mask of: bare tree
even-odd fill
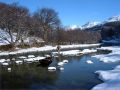
[[[35,11],[34,16],[36,18],[39,23],[39,26],[41,30],[42,30],[44,34],[43,38],[47,43],[48,41],[48,34],[52,32],[49,32],[58,28],[57,27],[60,25],[60,21],[56,12],[52,9],[46,8],[41,8],[43,9],[39,9],[36,13]]]
[[[7,5],[1,8],[0,13],[0,27],[3,31],[7,33],[9,35],[6,37],[0,37],[1,38],[8,42],[10,44],[14,46],[16,42],[18,42],[22,37],[26,35],[27,31],[26,29],[27,29],[25,25],[26,25],[27,21],[27,18],[29,14],[27,13],[29,12],[28,9],[27,9],[23,7],[18,6],[15,4],[10,4],[12,5]]]

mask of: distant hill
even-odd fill
[[[103,42],[109,43],[113,43],[111,42],[115,43],[119,43],[120,45],[120,16],[115,16],[111,18],[110,18],[107,20],[99,24],[95,25],[92,27],[83,29],[83,30],[92,31],[98,31],[102,34],[101,35]]]

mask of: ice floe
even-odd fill
[[[91,60],[87,60],[86,63],[90,64],[94,64],[93,63]]]

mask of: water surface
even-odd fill
[[[61,57],[61,59],[55,58],[53,58],[53,61],[51,65],[49,66],[54,66],[58,69],[56,71],[52,72],[48,71],[47,67],[42,67],[38,65],[39,63],[40,62],[28,63],[24,63],[20,65],[12,64],[8,66],[0,66],[0,71],[1,69],[0,76],[0,86],[1,90],[7,89],[10,90],[31,90],[89,90],[96,85],[102,83],[102,81],[98,79],[98,77],[94,72],[98,70],[107,70],[112,69],[118,64],[116,63],[108,64],[101,62],[95,58],[91,57],[92,56],[88,54],[88,55],[79,56]],[[62,67],[65,69],[61,71],[57,65],[58,62],[63,60],[66,59],[70,61]],[[91,64],[87,64],[86,62],[87,60],[91,60],[95,63]],[[11,72],[7,71],[8,67],[12,68]],[[37,56],[39,56],[39,54],[34,54]]]

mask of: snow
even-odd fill
[[[6,51],[0,52],[0,56],[13,55],[25,53],[32,52],[42,52],[49,51],[56,50],[56,48],[57,46],[52,47],[54,46],[42,46],[44,47],[41,47],[37,48],[39,47],[34,47],[26,49],[22,49],[15,51]],[[79,44],[77,45],[59,45],[61,46],[61,50],[64,49],[68,49],[77,48],[81,48],[92,47],[101,45],[99,44]]]
[[[24,61],[29,62],[33,62],[38,61],[46,58],[44,57],[39,56],[37,57],[32,58],[24,59]]]
[[[12,60],[17,60],[14,58],[12,58]]]
[[[30,62],[34,62],[34,59],[32,58],[28,58],[30,59],[24,59],[24,61]]]
[[[63,60],[63,64],[64,62],[65,64],[68,63],[68,60]]]
[[[93,53],[98,51],[96,50],[84,49],[81,53],[85,54],[89,53]]]
[[[28,57],[22,56],[18,57],[21,59],[26,59]]]
[[[60,45],[61,49],[65,49],[69,48],[67,49],[71,48],[69,49],[74,48],[82,48],[94,46],[98,46],[102,44],[80,44],[76,45],[72,44],[74,45]]]
[[[61,51],[60,54],[64,56],[73,56],[77,55],[90,53],[97,52],[97,50],[84,49],[83,51],[77,50],[71,50],[65,51]],[[52,52],[53,56],[54,55],[58,54],[58,52]]]
[[[19,60],[14,62],[16,62],[16,64],[22,64],[24,62]]]
[[[94,64],[93,63],[91,60],[87,60],[86,63],[90,64]]]
[[[101,71],[103,70],[96,71],[97,74],[99,74],[99,78],[104,81],[104,83],[97,85],[91,89],[94,90],[120,90],[120,65],[118,65],[115,69],[106,71]]]
[[[32,55],[28,55],[28,58],[34,58],[36,56]]]
[[[9,33],[4,30],[0,29],[0,45],[6,45],[10,43],[8,41],[11,41],[11,39]],[[12,36],[13,37],[13,41],[15,41],[16,37],[13,33]],[[6,39],[8,39],[6,40]],[[7,40],[9,40],[7,41]]]
[[[99,70],[95,72],[95,73],[99,74],[99,78],[104,81],[104,83],[96,85],[96,86],[91,89],[94,90],[120,90],[120,65],[117,66],[117,67],[112,70],[102,71],[104,70]],[[99,60],[104,62],[107,63],[111,63],[120,62],[120,46],[115,46],[111,47],[102,47],[98,49],[107,50],[112,50],[112,52],[108,54],[98,55],[92,57],[95,57],[99,59]]]
[[[100,24],[100,22],[90,22],[86,23],[86,24],[82,26],[82,29],[90,28]]]
[[[62,71],[65,69],[62,67],[58,68]]]
[[[11,71],[11,68],[6,69],[9,71]]]
[[[58,66],[63,66],[65,64],[62,62],[58,62]]]
[[[56,67],[48,67],[48,71],[55,71],[56,69]]]
[[[6,66],[10,65],[6,62],[3,62],[2,65]]]
[[[45,55],[45,57],[52,57],[49,55]]]
[[[80,54],[80,50],[70,50],[66,51],[61,51],[60,54],[63,55],[71,56],[75,55]],[[58,52],[52,52],[53,56],[54,55],[58,54]]]
[[[37,56],[39,57],[35,57],[34,60],[40,60],[45,59],[45,57]]]
[[[112,52],[108,54],[99,55],[91,56],[96,58],[103,62],[108,63],[115,62],[113,63],[118,62],[120,62],[120,47],[115,46],[113,47],[102,47],[98,49],[107,50],[112,50]]]
[[[120,21],[120,15],[116,16],[114,16],[108,19],[106,22],[111,22]]]
[[[11,60],[9,59],[5,60],[8,62]]]
[[[5,59],[0,59],[0,63],[1,63],[5,62]]]

